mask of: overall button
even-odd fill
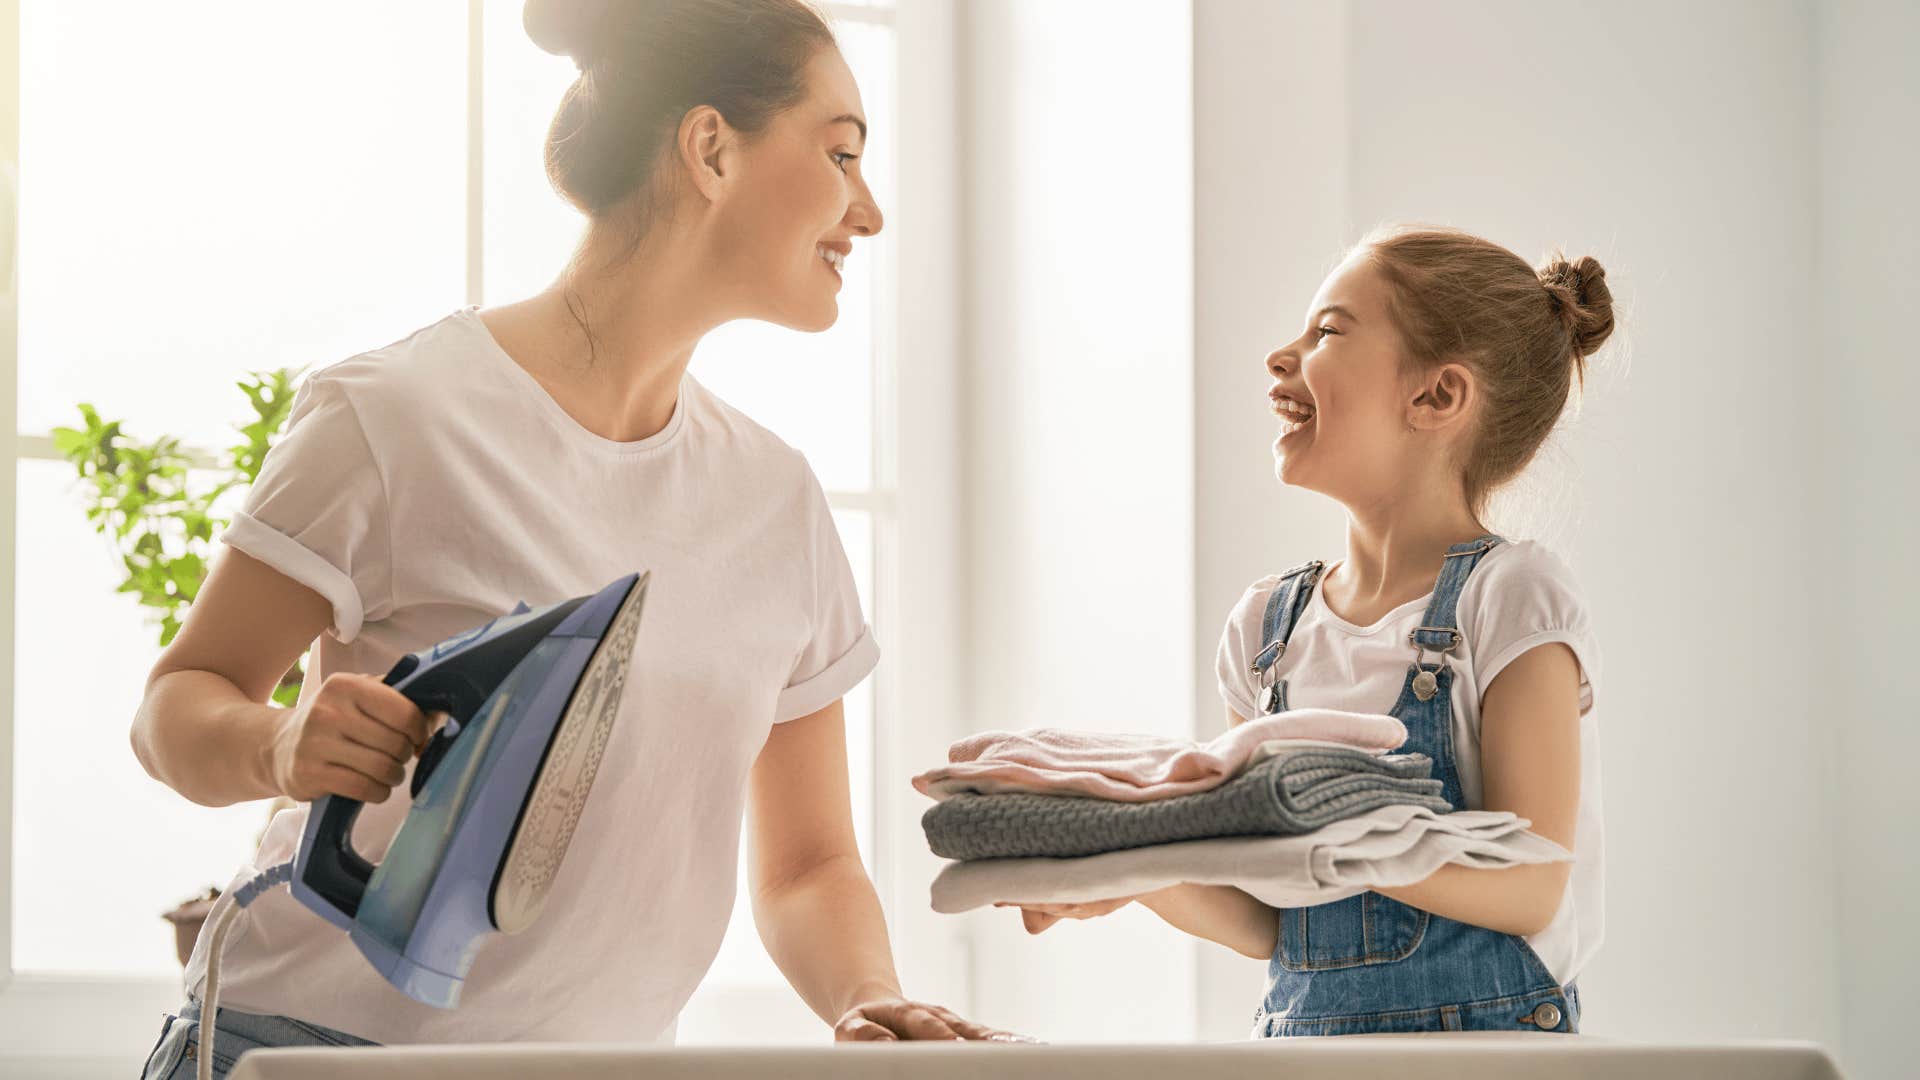
[[[1553,1030],[1558,1028],[1562,1020],[1562,1013],[1560,1008],[1552,1002],[1543,1002],[1532,1012],[1531,1017],[1532,1022],[1543,1030]]]

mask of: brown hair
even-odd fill
[[[833,34],[817,10],[801,0],[528,0],[522,18],[528,35],[542,50],[574,58],[581,72],[563,98],[548,133],[545,148],[546,170],[556,190],[590,218],[599,220],[638,192],[645,198],[658,161],[687,111],[705,104],[714,107],[732,127],[750,136],[761,132],[775,116],[805,99],[805,68],[818,49],[835,44]],[[640,208],[642,229],[655,211],[651,199]]]
[[[1560,417],[1576,376],[1584,389],[1586,359],[1604,343],[1614,328],[1612,298],[1601,263],[1589,256],[1570,262],[1558,253],[1537,270],[1506,248],[1458,230],[1390,225],[1368,235],[1355,250],[1381,272],[1389,287],[1389,314],[1406,343],[1411,361],[1423,368],[1447,362],[1463,362],[1477,374],[1484,399],[1478,426],[1462,464],[1466,493],[1471,511],[1479,517],[1491,493],[1525,469]]]

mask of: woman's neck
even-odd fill
[[[700,339],[726,319],[717,311],[710,288],[685,251],[669,240],[625,259],[614,270],[595,270],[605,262],[591,240],[554,285],[529,299],[481,313],[483,319],[512,358],[532,374],[579,424],[606,439],[623,442],[638,441],[661,431],[672,417],[680,384]]]

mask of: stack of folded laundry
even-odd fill
[[[1405,727],[1393,717],[1303,708],[1242,723],[1207,744],[1156,737],[1048,729],[985,733],[953,744],[948,764],[914,778],[916,788],[938,801],[921,822],[933,853],[954,860],[933,883],[934,909],[952,913],[992,903],[1074,903],[1130,896],[1182,882],[1237,885],[1272,906],[1306,906],[1422,879],[1447,862],[1489,867],[1567,859],[1561,848],[1524,830],[1528,823],[1508,813],[1451,812],[1425,755],[1391,753],[1406,740]]]

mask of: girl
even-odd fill
[[[292,856],[311,800],[331,792],[364,801],[355,846],[376,859],[407,812],[406,777],[429,720],[380,678],[398,657],[510,610],[580,595],[639,568],[654,572],[633,674],[588,806],[540,919],[522,934],[490,940],[453,1011],[420,1006],[386,984],[340,931],[278,891],[240,912],[224,958],[216,1074],[256,1045],[412,1042],[663,1040],[718,949],[733,902],[743,807],[750,804],[752,895],[762,939],[797,992],[843,1039],[982,1038],[993,1034],[938,1007],[903,1000],[880,908],[853,842],[841,701],[878,660],[823,492],[802,456],[686,376],[695,346],[711,328],[745,317],[816,331],[836,321],[841,262],[883,222],[858,165],[867,135],[859,90],[825,23],[799,0],[656,0],[643,4],[533,0],[525,20],[537,44],[574,57],[582,71],[553,120],[545,158],[554,186],[589,218],[577,255],[545,293],[495,309],[458,311],[390,346],[325,367],[302,383],[286,435],[269,456],[182,631],[154,668],[131,737],[146,769],[190,799],[212,806],[284,795],[303,805],[278,814],[242,879]],[[187,970],[188,1001],[165,1029],[144,1070],[149,1080],[194,1072],[205,939]],[[300,704],[286,711],[264,704],[281,675],[322,632]]]
[[[1572,382],[1613,329],[1612,300],[1598,261],[1554,259],[1537,271],[1503,247],[1453,230],[1392,228],[1369,235],[1321,285],[1301,334],[1266,357],[1270,406],[1283,425],[1274,449],[1279,481],[1335,498],[1349,511],[1346,558],[1330,565],[1314,562],[1252,584],[1227,620],[1216,667],[1229,722],[1310,705],[1396,715],[1411,732],[1403,751],[1427,754],[1453,808],[1511,811],[1575,855],[1574,862],[1489,871],[1450,865],[1420,882],[1304,909],[1273,910],[1233,887],[1181,885],[1136,899],[1031,908],[1022,914],[1031,933],[1061,917],[1092,918],[1137,899],[1175,926],[1269,962],[1269,987],[1256,1016],[1256,1036],[1454,1030],[1578,1031],[1580,1002],[1574,981],[1601,941],[1602,842],[1593,692],[1598,658],[1580,589],[1566,565],[1540,545],[1493,536],[1481,522],[1489,495],[1526,467],[1562,412]]]

